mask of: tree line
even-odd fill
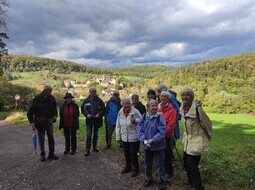
[[[101,75],[115,77],[118,83],[122,83],[127,87],[131,87],[138,84],[141,88],[146,89],[155,87],[158,83],[165,83],[166,85],[180,93],[181,89],[186,86],[193,88],[197,98],[202,100],[205,107],[211,112],[224,113],[254,113],[255,103],[253,96],[255,93],[255,53],[249,53],[225,58],[220,58],[187,65],[180,67],[172,67],[161,65],[142,65],[130,67],[114,68],[100,68],[90,67],[72,62],[63,60],[59,60],[37,57],[34,56],[14,55],[3,56],[0,68],[3,78],[12,80],[9,73],[13,71],[20,72],[28,72],[45,70],[49,70],[57,74],[62,73],[67,74],[72,72],[81,73],[88,73],[94,75]]]

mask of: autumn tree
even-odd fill
[[[7,0],[0,0],[0,28],[1,30],[4,29],[6,30],[6,21],[7,17],[6,12],[7,12],[6,8],[8,7],[8,3]],[[1,64],[1,59],[3,55],[7,55],[8,54],[8,50],[6,48],[6,43],[3,41],[6,39],[8,39],[8,37],[6,33],[4,32],[0,32],[0,62]],[[1,68],[0,75],[0,77],[3,73],[3,72]]]

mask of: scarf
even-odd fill
[[[69,103],[65,103],[64,105],[63,116],[63,121],[64,127],[70,127],[70,128],[74,127],[74,111],[73,107],[71,103],[67,104]]]

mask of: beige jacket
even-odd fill
[[[181,120],[182,120],[184,128],[184,132],[183,139],[184,150],[187,154],[196,156],[201,155],[209,150],[208,149],[209,140],[205,132],[200,125],[196,113],[196,107],[199,103],[200,102],[193,101],[192,105],[190,109],[186,115],[184,115],[183,105],[180,109],[180,113],[182,116]],[[201,106],[199,106],[198,109],[200,120],[202,121],[205,116],[205,112],[203,110]]]

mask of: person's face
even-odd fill
[[[123,106],[125,110],[130,110],[132,105],[131,104],[128,100],[126,100],[123,102]]]
[[[95,89],[91,89],[90,91],[90,95],[93,97],[95,97],[97,94],[97,90]]]
[[[153,115],[157,113],[157,108],[158,104],[155,102],[156,103],[151,103],[149,107],[148,108],[148,112]]]
[[[184,91],[181,95],[182,101],[184,105],[191,105],[193,100],[193,98],[190,92],[186,91]]]
[[[45,89],[43,92],[44,96],[47,97],[52,93],[52,89],[50,87],[49,89]]]
[[[156,97],[159,98],[160,98],[161,90],[156,90]]]
[[[67,103],[69,103],[73,100],[71,98],[67,98],[65,99]]]
[[[113,100],[116,101],[119,99],[119,95],[118,94],[114,94],[113,96]]]
[[[148,97],[148,99],[154,99],[155,101],[156,98],[157,97],[152,94],[149,94]]]
[[[164,95],[160,95],[160,102],[165,105],[166,104],[169,102],[169,97]]]
[[[132,97],[132,99],[133,105],[134,105],[138,104],[139,100],[139,98],[137,97]]]

